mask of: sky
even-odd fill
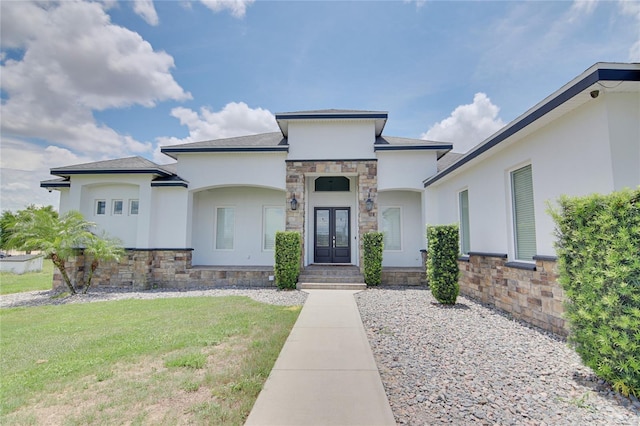
[[[597,62],[640,62],[640,1],[401,1],[154,0],[118,1],[1,0],[0,5],[0,209],[16,211],[30,204],[58,206],[59,196],[38,187],[41,180],[51,179],[50,168],[139,155],[161,164],[173,161],[160,152],[160,146],[266,132],[277,131],[274,113],[335,108],[389,112],[384,135],[454,143],[454,151],[466,152]]]

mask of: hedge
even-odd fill
[[[275,261],[274,272],[276,284],[280,289],[295,289],[300,270],[301,258],[301,238],[299,232],[280,231],[275,234]]]
[[[640,395],[640,189],[626,190],[606,195],[594,195],[578,198],[561,197],[557,209],[548,209],[556,224],[556,248],[559,270],[559,282],[566,294],[565,313],[570,328],[569,341],[580,356],[584,364],[592,368],[598,376],[611,384],[615,390],[625,395]]]
[[[367,285],[374,286],[379,285],[381,282],[382,262],[383,256],[383,232],[368,232],[363,235],[364,278]]]
[[[455,304],[459,291],[459,282],[458,284],[459,271],[457,259],[459,255],[459,231],[457,223],[452,225],[427,226],[427,238],[428,242],[427,259],[427,277],[431,291],[436,300],[441,303],[451,305]]]

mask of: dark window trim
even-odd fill
[[[508,254],[500,253],[479,252],[473,251],[471,251],[467,254],[470,256],[478,256],[487,257],[504,258],[504,259],[508,258]]]
[[[520,269],[524,270],[535,271],[536,269],[536,265],[531,263],[523,262],[513,261],[511,262],[507,262],[506,261],[505,266],[510,267],[516,269]]]

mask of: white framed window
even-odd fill
[[[263,208],[263,250],[267,251],[271,251],[275,250],[275,232],[284,230],[285,226],[284,208],[280,207],[272,207],[268,206]]]
[[[511,172],[511,182],[513,222],[515,257],[518,260],[531,261],[536,254],[536,237],[535,222],[534,199],[532,175],[532,169],[531,164]]]
[[[462,254],[467,255],[470,250],[470,237],[469,214],[469,198],[468,189],[459,192],[459,208],[460,250]]]
[[[135,199],[131,199],[130,201],[129,199],[129,215],[138,215],[139,207],[139,200]]]
[[[106,200],[96,200],[95,207],[95,214],[98,215],[105,215],[106,213]]]
[[[402,251],[402,211],[400,207],[382,207],[380,216],[381,220],[380,226],[384,236],[384,251]]]
[[[123,213],[123,200],[113,200],[112,203],[112,211],[113,215],[122,215]]]
[[[232,207],[218,207],[216,210],[216,221],[215,250],[233,250],[234,246],[235,220],[235,209]]]

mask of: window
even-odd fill
[[[123,201],[121,200],[113,200],[113,215],[122,215],[123,213]]]
[[[350,182],[347,177],[339,176],[329,176],[327,177],[318,177],[314,182],[314,188],[316,192],[350,192]]]
[[[530,261],[536,253],[535,220],[534,201],[532,178],[532,171],[531,164],[527,166],[511,172],[513,215],[515,243],[515,258],[519,260],[526,260]]]
[[[129,200],[129,215],[138,215],[139,205],[139,200],[135,199],[131,199],[133,200]]]
[[[234,235],[235,221],[234,208],[230,207],[224,207],[220,208],[217,208],[216,215],[216,227],[215,248],[218,250],[233,250],[234,246]]]
[[[402,249],[401,211],[401,207],[383,207],[381,211],[381,230],[384,235],[384,250],[398,251]]]
[[[263,250],[275,250],[275,232],[284,230],[284,209],[281,207],[265,207],[263,217]]]
[[[106,213],[106,201],[104,200],[96,200],[96,209],[95,211],[96,215],[105,215]]]
[[[470,250],[470,238],[469,215],[469,207],[468,190],[464,190],[459,193],[459,205],[460,227],[460,247],[461,253],[467,255]]]

